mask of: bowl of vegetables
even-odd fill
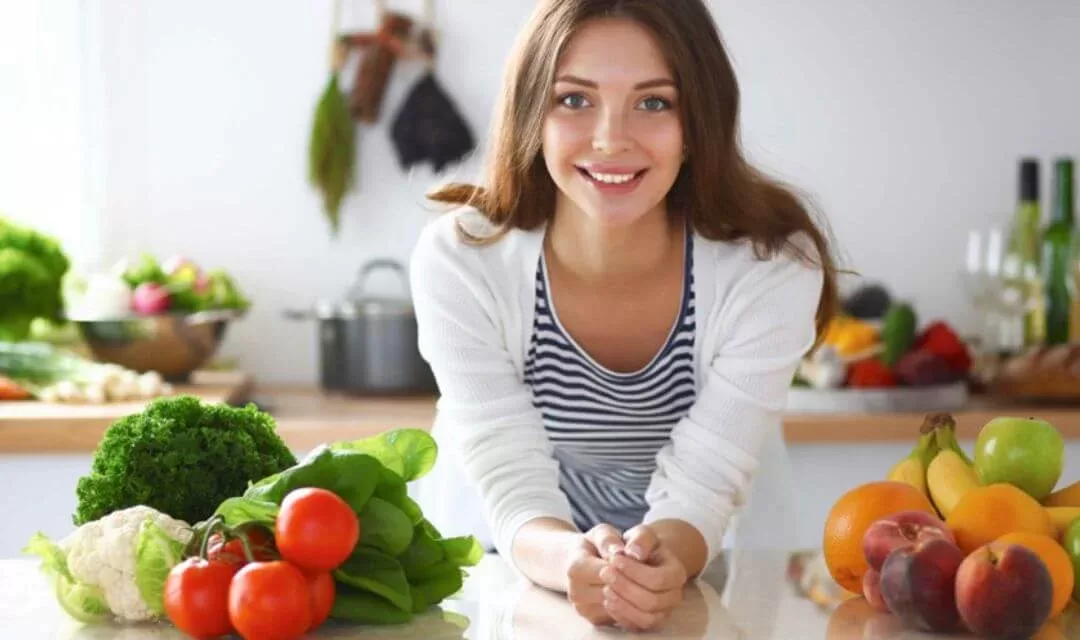
[[[176,257],[161,264],[150,254],[143,254],[136,262],[121,261],[108,273],[72,274],[64,281],[65,317],[76,326],[88,349],[96,360],[117,364],[138,372],[156,371],[168,381],[186,380],[192,372],[205,365],[217,352],[231,323],[245,315],[251,304],[227,273],[220,269],[206,271],[189,259]]]

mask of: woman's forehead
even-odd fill
[[[559,58],[556,76],[570,75],[599,83],[622,84],[632,84],[663,77],[671,78],[671,73],[663,50],[652,32],[635,21],[623,18],[603,18],[587,21],[574,33]]]

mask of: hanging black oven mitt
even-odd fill
[[[415,164],[430,160],[433,170],[437,173],[447,166],[459,161],[475,148],[475,140],[470,128],[450,98],[437,81],[433,72],[429,71],[414,85],[392,123],[391,138],[402,168],[407,170]]]

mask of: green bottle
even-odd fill
[[[1054,171],[1053,199],[1051,221],[1044,234],[1042,262],[1044,276],[1045,316],[1046,322],[1045,343],[1049,345],[1064,344],[1070,341],[1070,318],[1075,292],[1072,273],[1073,269],[1074,218],[1073,161],[1070,157],[1056,160]]]
[[[1023,158],[1019,165],[1019,189],[1017,206],[1012,223],[1007,250],[1002,266],[1002,274],[1008,289],[1012,290],[1023,308],[1023,342],[1025,346],[1042,344],[1045,332],[1043,283],[1040,266],[1040,242],[1041,210],[1039,188],[1039,161],[1034,158]]]

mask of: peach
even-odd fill
[[[964,554],[955,543],[940,537],[931,537],[920,541],[913,546],[898,548],[891,552],[882,566],[880,586],[883,599],[891,612],[904,620],[909,626],[927,631],[951,631],[958,627],[960,619],[955,600],[955,582],[956,574],[964,559]]]
[[[1018,544],[995,545],[989,544],[980,547],[966,557],[957,572],[955,586],[957,607],[964,624],[975,634],[991,637],[1031,637],[1049,619],[1054,595],[1052,580],[1045,563],[1033,552]]]
[[[870,569],[864,574],[863,583],[863,593],[866,600],[870,607],[876,611],[886,612],[890,611],[881,594],[880,581],[880,573],[874,569]]]
[[[864,554],[870,567],[879,572],[888,555],[895,549],[913,547],[918,541],[936,538],[941,538],[956,543],[955,538],[944,521],[931,514],[922,511],[908,510],[886,516],[874,521],[864,534],[863,541]]]

